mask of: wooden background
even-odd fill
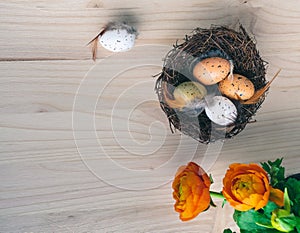
[[[229,206],[213,208],[189,222],[182,223],[173,209],[172,191],[170,182],[178,166],[192,160],[201,164],[216,179],[212,189],[219,191],[222,186],[222,178],[229,164],[233,162],[260,162],[283,156],[287,174],[300,173],[300,123],[300,5],[298,0],[275,1],[249,0],[164,0],[52,0],[11,0],[0,2],[0,125],[1,129],[0,180],[0,232],[123,232],[221,232],[224,227],[235,226],[231,216],[232,210]],[[241,22],[249,33],[255,36],[262,57],[269,62],[267,73],[267,80],[281,67],[282,71],[272,86],[267,99],[255,117],[256,123],[251,124],[237,137],[222,144],[202,145],[177,133],[171,135],[167,122],[158,105],[154,91],[155,78],[151,76],[160,72],[163,57],[175,42],[196,27],[208,27],[212,24],[233,26]],[[113,55],[101,49],[96,64],[91,59],[90,47],[85,46],[101,29],[108,21],[125,19],[138,28],[139,36],[135,48],[128,53]]]

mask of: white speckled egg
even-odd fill
[[[205,85],[211,85],[215,84],[219,82],[227,77],[231,70],[231,64],[228,60],[218,57],[210,57],[212,58],[208,58],[204,59],[197,63],[193,69],[193,74],[195,78]]]
[[[129,50],[134,46],[136,37],[137,35],[136,30],[132,27],[128,25],[123,23],[121,24],[113,24],[115,23],[108,25],[101,36],[99,41],[102,46],[106,49],[113,52],[124,52]]]
[[[187,81],[189,82],[184,82],[177,86],[174,91],[173,93],[174,99],[182,99],[186,100],[187,103],[196,99],[202,99],[207,93],[207,91],[205,87],[199,83],[195,82]]]
[[[206,105],[205,110],[206,114],[211,121],[219,125],[226,126],[231,124],[235,122],[237,115],[237,110],[235,106],[228,98],[221,96],[214,96],[207,106]]]
[[[219,85],[219,89],[222,94],[232,99],[239,100],[247,100],[251,98],[254,94],[255,90],[255,88],[253,84],[249,79],[244,76],[237,74],[233,74],[233,80],[229,79],[225,79],[220,82]]]

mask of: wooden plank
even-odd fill
[[[215,227],[221,229],[221,224],[213,225],[213,214],[220,214],[220,210],[207,213],[187,225],[182,225],[173,211],[170,183],[150,191],[123,191],[107,184],[96,177],[84,164],[75,146],[72,128],[72,109],[76,91],[91,62],[67,61],[63,62],[53,61],[45,62],[1,62],[1,90],[2,95],[1,138],[1,195],[2,231],[18,232],[23,231],[42,231],[49,232],[58,230],[63,232],[78,231],[104,232],[115,231],[129,232],[133,229],[139,232],[160,231],[179,229],[194,232],[200,224],[204,232],[208,232]],[[152,122],[160,120],[161,124],[152,127],[151,136],[156,145],[160,145],[163,133],[167,132],[168,138],[159,150],[147,156],[138,156],[125,152],[123,147],[117,144],[115,138],[121,137],[129,142],[124,149],[132,150],[132,139],[126,130],[121,127],[113,128],[109,123],[112,117],[120,123],[128,123],[128,112],[124,104],[118,105],[125,115],[117,116],[113,115],[111,110],[120,93],[141,81],[140,73],[146,75],[141,79],[148,80],[152,87],[140,85],[143,95],[155,97],[153,89],[155,80],[151,77],[160,67],[137,67],[118,76],[102,96],[106,101],[103,108],[97,108],[96,127],[105,152],[99,153],[99,147],[89,133],[89,125],[84,122],[78,127],[79,145],[89,152],[92,161],[105,161],[107,154],[116,162],[130,169],[150,169],[169,161],[180,140],[180,134],[171,135],[166,120],[157,103],[149,102],[137,109],[129,121],[133,138],[141,142],[147,142],[149,138],[149,128]],[[221,190],[221,179],[229,163],[238,161],[249,162],[257,162],[283,156],[289,173],[299,172],[299,120],[300,106],[298,102],[288,100],[298,98],[298,87],[293,85],[295,78],[293,73],[284,73],[284,81],[281,77],[275,82],[263,107],[257,114],[257,123],[250,124],[241,135],[225,143],[221,153],[209,171],[214,173],[216,182],[214,186],[216,190]],[[133,179],[142,188],[147,177],[139,178],[128,176],[118,167],[114,169],[102,167],[104,171],[116,174],[117,184],[129,188]],[[200,145],[193,160],[201,162],[208,146]],[[183,155],[193,154],[194,141],[186,141]],[[170,179],[181,161],[185,163],[185,157],[169,170],[164,169],[163,173]],[[98,96],[88,92],[87,95],[81,95],[81,101],[87,104]],[[126,102],[135,102],[137,95],[131,92],[124,96]],[[99,87],[107,85],[107,78],[99,79],[90,84],[100,83]],[[83,117],[90,114],[83,105],[79,110]],[[110,74],[114,67],[112,63],[103,74]],[[233,224],[229,216],[223,226]],[[12,217],[16,218],[17,224],[11,225]],[[96,72],[89,77],[96,78],[98,73]],[[110,218],[115,218],[116,222],[110,223]],[[140,153],[148,152],[146,147]]]
[[[232,3],[228,5],[228,1],[207,1],[200,4],[196,1],[191,1],[188,5],[182,0],[175,4],[167,1],[163,4],[160,4],[156,1],[142,1],[138,4],[133,1],[124,1],[120,2],[112,1],[102,1],[102,7],[91,9],[89,6],[94,4],[82,1],[78,3],[75,1],[68,3],[64,1],[58,4],[54,3],[50,4],[43,1],[34,1],[25,6],[23,1],[16,1],[5,3],[1,3],[1,60],[8,60],[23,59],[28,60],[55,59],[86,59],[90,58],[90,51],[85,45],[93,38],[106,23],[118,19],[127,19],[138,27],[140,34],[137,44],[153,43],[166,44],[171,45],[177,39],[181,39],[194,28],[199,26],[207,27],[213,24],[236,24],[238,18],[242,13],[245,17],[240,22],[248,25],[251,20],[251,13],[245,13],[247,8],[241,4],[236,4]]]
[[[221,0],[162,1],[156,0],[147,1],[91,0],[54,1],[38,0],[32,1],[15,0],[0,3],[0,149],[0,232],[213,232],[220,232],[227,227],[236,228],[231,216],[232,210],[229,206],[212,208],[194,220],[186,223],[180,222],[173,208],[171,181],[178,166],[192,160],[202,164],[214,177],[213,189],[219,191],[222,187],[222,178],[229,164],[233,162],[258,162],[283,157],[288,174],[299,173],[300,107],[299,98],[300,78],[299,34],[300,18],[300,8],[297,0],[264,2],[259,0],[241,1]],[[171,134],[167,120],[159,107],[154,90],[155,79],[151,76],[161,71],[162,59],[177,39],[181,39],[195,27],[208,27],[212,24],[236,25],[238,20],[255,36],[260,53],[268,61],[267,80],[281,67],[281,74],[272,85],[268,97],[254,118],[257,122],[248,125],[240,135],[224,143],[220,152],[217,145],[203,145],[183,136],[178,132]],[[115,55],[100,49],[98,63],[92,62],[89,48],[84,45],[107,23],[117,19],[127,19],[138,28],[140,34],[136,46],[131,52]]]

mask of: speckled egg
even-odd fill
[[[222,96],[214,96],[210,102],[209,100],[209,102],[205,108],[205,110],[206,114],[211,121],[217,124],[222,126],[226,126],[231,124],[234,123],[237,117],[237,109],[233,103],[227,98]]]
[[[233,79],[226,79],[222,80],[219,84],[219,89],[222,94],[232,99],[239,100],[245,100],[249,99],[254,95],[255,89],[254,85],[253,84],[249,79],[244,76],[237,74],[233,74]]]
[[[207,91],[205,87],[199,83],[195,82],[187,81],[189,82],[184,82],[177,86],[174,91],[173,93],[174,99],[183,99],[187,102],[192,101],[196,99],[202,99],[207,93]]]
[[[202,60],[195,65],[193,69],[193,74],[195,78],[205,85],[212,85],[217,83],[226,78],[230,72],[231,65],[229,61],[225,59],[218,57],[210,57],[212,58],[207,58]]]
[[[108,25],[104,32],[101,36],[99,42],[104,48],[110,51],[115,52],[124,52],[129,50],[134,46],[136,37],[137,35],[136,30],[132,27],[124,23],[121,24],[113,23],[109,25]]]

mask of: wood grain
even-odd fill
[[[186,232],[219,233],[226,227],[236,228],[231,216],[232,210],[229,206],[213,208],[187,223],[180,222],[173,208],[172,190],[170,183],[177,167],[191,160],[201,163],[215,178],[213,189],[218,190],[222,188],[222,178],[229,164],[233,162],[259,162],[284,156],[287,174],[299,173],[300,107],[299,97],[300,83],[300,7],[297,0],[268,2],[257,0],[225,0],[183,1],[89,0],[55,1],[37,0],[31,1],[14,0],[0,2],[0,128],[0,232],[35,232]],[[183,136],[179,132],[171,133],[166,119],[159,107],[154,90],[155,79],[151,76],[160,72],[163,57],[176,41],[181,39],[195,27],[208,27],[212,24],[233,25],[241,22],[255,38],[262,57],[269,62],[267,73],[268,80],[281,67],[282,72],[272,85],[266,101],[255,117],[256,123],[249,124],[243,132],[235,138],[224,143],[220,152],[217,145],[203,145]],[[96,35],[106,23],[118,19],[125,19],[137,27],[139,32],[136,48],[126,54],[113,55],[100,48],[98,62],[93,63],[87,42]]]

